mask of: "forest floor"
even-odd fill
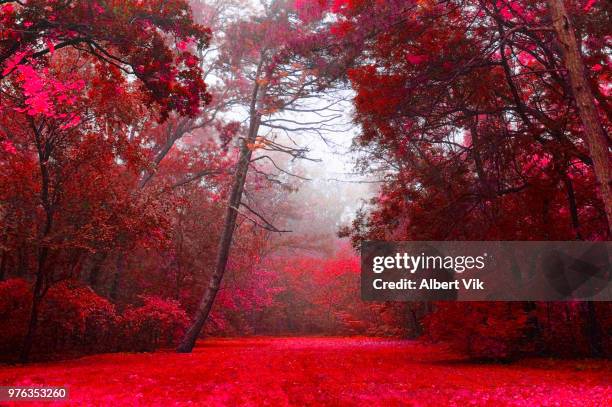
[[[563,361],[543,359],[523,361],[511,364],[481,364],[468,362],[438,347],[411,341],[397,341],[367,338],[245,338],[201,341],[192,354],[178,354],[168,351],[149,354],[110,354],[90,356],[68,361],[17,366],[0,366],[0,385],[39,386],[67,386],[71,403],[82,405],[191,405],[224,406],[249,405],[294,406],[315,405],[343,406],[362,405],[374,406],[513,405],[542,406],[597,406],[612,405],[612,361]]]

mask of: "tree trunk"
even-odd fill
[[[1,281],[5,280],[6,276],[6,265],[8,261],[8,253],[6,250],[2,250],[2,255],[0,259],[0,281]]]
[[[236,167],[234,178],[226,212],[224,225],[219,243],[214,271],[208,286],[198,306],[194,320],[177,349],[178,353],[187,353],[191,352],[202,329],[208,317],[225,272],[230,250],[237,217],[252,154],[251,144],[255,143],[260,124],[261,116],[257,111],[259,95],[259,85],[257,81],[254,86],[251,102],[249,131],[246,138],[242,143],[239,160]]]
[[[109,291],[109,298],[112,302],[116,302],[118,298],[120,283],[121,285],[121,279],[124,275],[127,267],[127,261],[125,256],[123,252],[119,252],[116,261],[116,268],[111,285]]]
[[[16,276],[23,278],[28,274],[28,265],[29,261],[28,259],[28,255],[26,251],[25,245],[22,241],[18,249],[17,255],[17,259]]]
[[[38,265],[32,295],[32,307],[30,313],[30,319],[27,332],[25,337],[20,356],[20,362],[25,363],[29,361],[31,351],[38,326],[39,308],[45,293],[46,267],[46,262],[49,250],[45,245],[39,249],[38,260]],[[50,233],[52,221],[52,216],[50,212],[47,212],[47,221],[43,236],[45,237]],[[44,180],[42,185],[45,185]]]
[[[105,251],[103,252],[96,252],[92,259],[92,263],[88,277],[88,283],[92,289],[97,290],[99,282],[102,265],[106,259],[109,254]]]
[[[585,304],[586,311],[585,332],[589,345],[592,357],[603,357],[602,334],[601,327],[597,318],[595,303],[592,301],[586,301]]]
[[[20,357],[20,362],[25,363],[29,361],[30,355],[32,348],[38,325],[39,306],[42,301],[44,289],[43,291],[44,277],[39,267],[39,272],[37,273],[33,291],[32,306],[30,313],[30,320],[28,324],[28,328],[22,347]]]
[[[568,199],[568,204],[571,216],[572,225],[575,235],[576,240],[584,240],[580,231],[580,224],[577,206],[573,184],[571,180],[567,174],[563,174],[563,181],[565,186]]]
[[[32,121],[31,124],[35,137],[38,152],[41,183],[40,199],[45,213],[45,222],[43,230],[39,240],[38,257],[38,263],[32,295],[32,307],[30,313],[30,319],[27,331],[22,348],[20,357],[20,361],[24,363],[28,361],[37,329],[38,321],[39,307],[48,286],[48,271],[46,265],[49,249],[45,240],[49,235],[52,229],[54,212],[51,202],[50,193],[50,176],[48,168],[48,164],[50,155],[50,148],[48,142],[43,146],[43,142],[40,130]]]
[[[184,136],[188,130],[188,126],[191,122],[191,119],[187,118],[181,118],[174,128],[168,125],[166,142],[162,148],[157,154],[153,162],[153,168],[145,172],[139,182],[138,181],[137,191],[143,189],[147,184],[154,177],[161,162],[167,155],[176,142],[178,140]]]
[[[608,226],[608,236],[612,236],[612,162],[609,151],[608,141],[600,121],[592,92],[587,79],[585,69],[572,24],[564,4],[563,0],[548,0],[553,24],[559,40],[565,65],[569,75],[572,91],[583,126],[585,135],[585,140],[588,145],[591,158],[593,162],[595,175],[599,185],[601,198],[604,204]]]

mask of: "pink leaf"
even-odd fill
[[[428,58],[428,56],[426,55],[408,55],[406,58],[409,63],[415,65],[421,64],[422,63],[427,62]]]
[[[45,37],[45,42],[48,48],[50,53],[53,54],[55,50],[55,47],[53,43],[50,39],[46,38]]]
[[[182,51],[185,51],[187,47],[187,43],[185,41],[181,41],[177,43],[177,48]]]
[[[584,6],[583,9],[585,12],[589,12],[594,5],[597,0],[588,0]]]
[[[17,150],[13,144],[10,140],[4,140],[2,143],[2,147],[6,153],[11,154],[13,155],[17,153]]]

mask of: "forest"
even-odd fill
[[[610,241],[612,234],[612,2],[599,0],[0,0],[0,386],[67,386],[73,403],[87,405],[314,405],[612,405],[612,303],[603,301],[524,302],[370,302],[360,299],[360,245],[365,241]],[[96,386],[97,371],[114,380]]]

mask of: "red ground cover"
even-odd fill
[[[593,406],[612,405],[612,362],[532,360],[511,364],[479,364],[468,362],[440,348],[415,342],[365,338],[256,338],[212,340],[201,342],[192,355],[163,352],[148,354],[105,354],[62,362],[0,367],[0,385],[61,385],[69,388],[71,402],[81,405],[205,405],[209,406],[260,405],[282,406],[289,405],[360,405],[391,406],[398,405],[431,406],[450,405]]]

